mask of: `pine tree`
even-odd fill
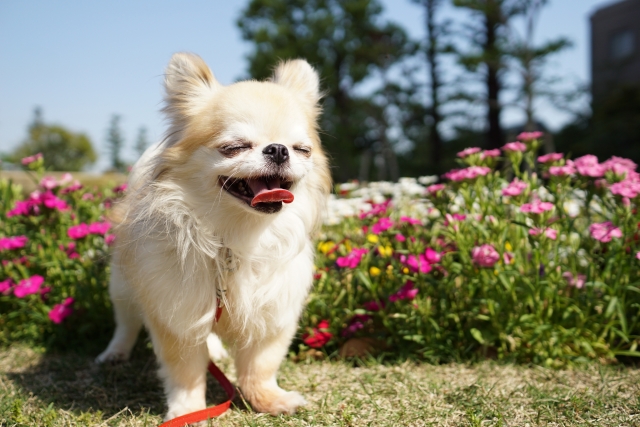
[[[140,158],[145,151],[148,146],[147,128],[143,126],[139,128],[139,129],[135,145],[135,149],[137,154]]]
[[[120,125],[121,116],[113,114],[111,118],[109,127],[107,133],[107,143],[111,161],[111,167],[113,171],[124,172],[125,168],[125,164],[121,157],[121,153],[124,146],[124,139]]]

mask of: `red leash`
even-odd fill
[[[211,374],[221,385],[227,394],[228,400],[218,405],[184,415],[173,419],[163,423],[158,427],[183,427],[190,424],[208,420],[221,415],[228,410],[235,395],[235,389],[233,385],[220,369],[210,360],[208,370]],[[216,324],[222,313],[222,307],[219,303],[216,312]]]

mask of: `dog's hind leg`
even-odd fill
[[[142,326],[142,317],[140,311],[133,300],[130,289],[125,282],[120,270],[114,261],[111,265],[111,276],[109,289],[114,311],[116,327],[114,334],[107,348],[96,359],[96,363],[102,363],[109,362],[114,363],[128,360],[132,349],[136,341]]]
[[[251,404],[255,411],[269,413],[273,415],[294,413],[298,407],[307,404],[302,395],[294,391],[286,391],[278,386],[276,378],[277,371],[289,347],[296,326],[294,323],[293,327],[277,336],[243,348],[239,348],[234,354],[239,385],[243,395]]]

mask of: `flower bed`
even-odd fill
[[[467,149],[458,154],[461,168],[445,174],[440,184],[436,177],[406,178],[397,183],[341,184],[329,202],[325,225],[317,240],[316,284],[301,323],[300,337],[294,344],[295,351],[321,349],[330,354],[359,337],[367,349],[389,355],[440,362],[490,357],[558,366],[590,360],[611,361],[620,356],[640,356],[637,348],[640,337],[640,245],[638,241],[640,178],[631,161],[614,157],[601,164],[593,155],[571,160],[556,152],[536,158],[540,134],[522,134],[520,140],[505,145],[502,150]],[[123,188],[90,192],[68,177],[61,179],[38,178],[40,188],[22,201],[18,188],[5,181],[0,184],[0,237],[0,341],[5,344],[18,340],[40,343],[68,343],[73,336],[108,337],[112,323],[107,294],[109,227],[105,214],[111,201]],[[32,158],[25,167],[41,174],[42,159]]]

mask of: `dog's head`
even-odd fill
[[[319,91],[319,79],[313,68],[304,59],[279,63],[270,81],[243,81],[227,86],[221,85],[201,58],[191,54],[180,53],[173,56],[167,69],[165,78],[166,100],[165,112],[170,122],[170,126],[163,153],[155,170],[157,180],[165,177],[189,181],[202,192],[207,193],[211,202],[226,208],[262,215],[279,212],[284,205],[306,197],[318,198],[329,193],[330,181],[326,157],[323,152],[317,130]]]

